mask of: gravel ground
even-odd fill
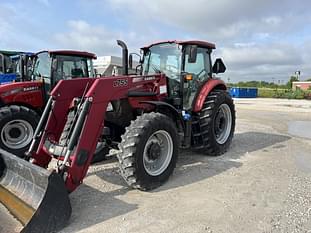
[[[224,232],[255,232],[311,232],[311,134],[311,101],[295,101],[257,98],[259,99],[236,99],[237,121],[236,131],[232,145],[228,152],[221,156],[215,157],[204,156],[187,151],[182,152],[173,175],[163,186],[151,192],[142,192],[128,188],[118,172],[117,163],[115,159],[98,164],[91,167],[83,185],[70,195],[73,211],[70,221],[67,227],[63,229],[61,233],[80,232],[126,232],[153,233]]]
[[[143,192],[127,188],[124,182],[118,173],[116,159],[92,167],[83,185],[71,195],[73,214],[69,224],[62,232],[174,232],[178,233],[201,232],[311,232],[311,143],[306,131],[310,132],[311,114],[311,101],[298,101],[267,99],[236,99],[237,121],[236,133],[230,150],[225,154],[219,157],[212,157],[204,156],[187,151],[181,153],[177,166],[173,175],[165,185],[151,192]],[[300,128],[296,130],[297,121]]]

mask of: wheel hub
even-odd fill
[[[143,154],[143,164],[146,171],[149,175],[153,176],[157,176],[161,174],[165,171],[169,165],[173,155],[173,142],[171,137],[168,132],[167,132],[163,130],[158,130],[150,136],[146,143]]]
[[[161,148],[159,144],[160,143],[154,143],[154,142],[149,146],[148,151],[148,158],[151,160],[155,160],[159,158],[161,154]]]
[[[220,111],[219,111],[216,118],[215,129],[215,130],[218,136],[219,133],[220,135],[221,133],[224,129],[225,128],[226,120],[224,114]]]
[[[14,120],[13,120],[6,123],[1,130],[1,142],[8,148],[16,150],[16,149],[20,149],[26,146],[31,142],[33,135],[34,131],[30,123],[24,120],[18,119]]]
[[[216,138],[217,143],[222,144],[224,144],[230,136],[232,123],[232,117],[230,107],[226,104],[222,104],[219,108],[219,109],[216,115],[214,125],[214,130]]]
[[[21,134],[21,133],[20,129],[16,128],[12,128],[9,132],[10,137],[13,138],[18,138]]]

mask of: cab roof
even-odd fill
[[[31,55],[34,53],[29,52],[15,51],[0,50],[0,53],[8,56],[14,56],[24,54]]]
[[[85,57],[95,59],[98,57],[95,54],[83,51],[69,50],[48,50],[50,51],[45,50],[43,51],[41,51],[36,54],[38,54],[43,52],[47,52],[51,55],[53,54],[57,55],[74,56],[75,56]]]
[[[183,40],[185,41],[177,40],[168,40],[166,41],[162,41],[154,43],[144,47],[142,47],[143,50],[148,49],[153,46],[156,45],[166,43],[174,43],[182,45],[196,45],[200,47],[211,49],[215,49],[216,48],[215,44],[206,41],[196,40]]]

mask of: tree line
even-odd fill
[[[298,81],[298,78],[295,76],[291,76],[289,80],[286,84],[277,84],[273,82],[259,81],[246,81],[242,82],[242,81],[235,83],[228,83],[228,86],[231,87],[248,87],[263,88],[267,88],[278,89],[276,88],[285,89],[291,89],[292,87],[292,82],[297,81]],[[308,79],[304,81],[311,81],[311,79]]]

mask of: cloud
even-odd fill
[[[288,43],[272,44],[274,43],[260,44],[253,43],[249,44],[237,44],[232,47],[223,47],[218,51],[217,55],[223,58],[227,66],[227,71],[224,76],[227,77],[234,81],[239,81],[256,79],[261,80],[272,81],[272,79],[277,80],[286,80],[297,70],[305,70],[306,74],[311,71],[309,64],[301,52],[303,48]]]
[[[69,49],[81,50],[85,50],[94,52],[100,55],[121,55],[121,51],[119,46],[117,46],[116,40],[119,39],[124,40],[128,44],[129,50],[137,52],[139,49],[141,47],[158,37],[152,33],[137,34],[135,31],[123,31],[108,29],[103,25],[92,25],[87,22],[83,20],[71,20],[67,22],[67,29],[62,33],[58,33],[53,36],[52,40],[55,45]]]
[[[91,25],[85,21],[81,20],[71,20],[67,22],[68,30],[62,33],[58,33],[52,38],[58,46],[63,47],[69,49],[82,50],[86,50],[95,52],[99,54],[106,54],[115,53],[115,45],[114,38],[116,38],[118,33],[107,29],[102,26],[95,26]]]
[[[311,2],[306,0],[301,1],[295,4],[289,0],[280,2],[267,0],[258,1],[240,0],[194,0],[190,2],[185,0],[159,0],[155,1],[139,0],[128,1],[124,0],[83,0],[68,2],[63,2],[44,0],[32,0],[33,8],[27,8],[25,1],[18,1],[11,3],[0,3],[0,32],[3,37],[0,41],[1,48],[18,48],[36,51],[44,48],[53,49],[72,49],[85,50],[102,55],[121,55],[121,50],[116,44],[116,39],[122,39],[128,44],[130,51],[137,52],[140,47],[154,41],[170,39],[199,39],[215,42],[217,49],[214,56],[222,56],[228,68],[223,77],[233,76],[237,79],[270,79],[275,76],[286,79],[297,69],[301,69],[305,77],[311,77],[311,65],[309,65],[311,58],[311,35],[311,16],[309,12]]]
[[[13,50],[35,51],[42,47],[47,46],[47,40],[48,30],[46,25],[40,25],[41,22],[45,22],[33,17],[33,15],[29,13],[29,8],[25,8],[22,2],[9,2],[5,3],[0,3],[0,33],[1,37],[0,44],[0,49]],[[36,13],[36,17],[40,18],[41,14],[47,15],[45,13]]]
[[[295,5],[291,0],[286,0],[281,3],[268,0],[258,1],[238,0],[234,1],[228,0],[192,0],[191,2],[183,0],[159,0],[155,1],[139,0],[128,1],[124,0],[107,0],[105,7],[109,6],[112,10],[122,18],[129,22],[139,23],[143,34],[145,27],[152,25],[154,30],[161,30],[171,34],[166,28],[178,31],[179,39],[191,39],[196,38],[215,42],[218,50],[214,56],[222,56],[227,64],[228,70],[224,77],[235,75],[234,79],[269,79],[273,78],[287,79],[297,69],[305,69],[304,75],[311,74],[305,53],[311,52],[311,50],[305,50],[304,37],[305,30],[310,31],[311,16],[308,10],[311,6],[311,2],[305,0]],[[129,23],[130,28],[135,27]]]
[[[49,0],[37,0],[38,2],[46,6],[50,6],[50,4]]]
[[[294,17],[306,17],[310,18],[307,8],[311,6],[311,2],[304,1],[304,4],[294,4],[289,0],[282,1],[282,5],[278,2],[267,0],[258,1],[240,0],[230,1],[232,0],[192,0],[191,2],[184,0],[174,0],[170,1],[164,0],[151,1],[143,0],[135,0],[131,1],[123,0],[108,0],[110,7],[132,21],[136,18],[140,19],[141,25],[145,25],[155,21],[154,26],[158,22],[169,25],[194,33],[201,35],[207,35],[214,39],[224,39],[229,38],[233,39],[249,36],[255,32],[283,31],[291,30],[300,24]]]
[[[220,49],[220,55],[229,63],[235,68],[247,67],[251,67],[261,65],[270,65],[279,66],[291,64],[292,65],[300,65],[303,61],[301,55],[293,45],[287,44],[276,44],[278,45],[268,44],[264,45],[260,44],[248,44],[250,45],[243,46],[239,45],[234,47],[225,47]]]

